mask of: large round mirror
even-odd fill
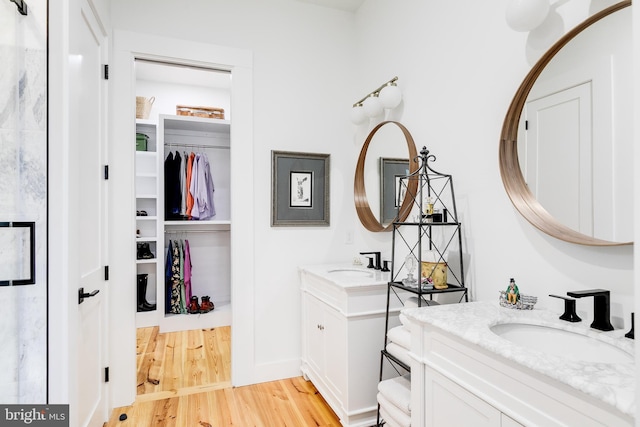
[[[416,160],[417,154],[414,141],[408,130],[400,123],[393,121],[385,121],[374,127],[365,140],[357,162],[354,183],[354,195],[356,211],[361,222],[368,231],[390,231],[394,220],[404,221],[412,209],[410,198],[401,198],[399,191],[399,177],[407,175],[417,170],[418,164]],[[407,191],[415,194],[417,187],[417,182],[411,181]]]
[[[510,106],[503,127],[500,145],[500,171],[505,188],[516,209],[533,225],[542,231],[561,240],[586,245],[608,246],[631,244],[633,230],[632,161],[633,157],[632,134],[632,70],[631,1],[623,1],[595,14],[563,37],[536,63],[521,85]]]

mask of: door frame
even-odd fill
[[[231,181],[233,185],[231,196],[231,227],[232,385],[237,386],[255,383],[254,336],[254,253],[253,114],[253,68],[251,51],[114,29],[112,41],[111,92],[110,115],[112,119],[110,147],[110,234],[109,238],[110,282],[114,284],[110,291],[110,356],[111,397],[112,407],[131,405],[136,395],[136,330],[135,323],[136,303],[135,286],[128,286],[135,277],[135,176],[133,136],[135,132],[135,58],[141,58],[228,70],[232,73],[231,96]]]

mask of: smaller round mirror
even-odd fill
[[[413,207],[410,198],[400,198],[397,192],[397,177],[408,175],[418,169],[417,154],[414,141],[408,130],[400,123],[393,121],[385,121],[374,127],[367,137],[361,150],[356,167],[354,186],[354,196],[356,211],[361,222],[367,230],[375,232],[391,230],[393,221],[405,221]],[[398,153],[397,140],[403,137],[406,143],[406,150],[403,155]],[[394,125],[401,131],[394,137],[388,130],[391,126],[381,130],[386,125]],[[407,190],[415,194],[417,187],[417,182],[412,181]],[[394,147],[393,158],[386,150],[388,145]],[[370,199],[368,197],[367,188],[373,189]],[[372,204],[380,216],[376,216],[371,208]]]

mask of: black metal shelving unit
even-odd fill
[[[433,295],[456,293],[460,294],[459,302],[468,301],[468,292],[464,280],[464,255],[462,243],[462,225],[459,219],[455,199],[452,176],[438,172],[429,165],[437,159],[423,146],[417,159],[420,165],[414,173],[399,178],[397,188],[397,204],[411,210],[406,220],[393,222],[392,233],[391,278],[388,284],[384,344],[381,354],[380,369],[380,382],[383,378],[386,359],[400,376],[402,370],[410,373],[410,366],[387,351],[389,324],[390,300],[395,297],[404,305],[408,298],[416,297],[418,307],[426,306],[434,304]],[[385,425],[380,416],[380,405],[378,405],[377,426]],[[401,202],[408,196],[414,202],[408,205]],[[395,218],[403,218],[401,211]],[[412,276],[416,282],[411,282]]]

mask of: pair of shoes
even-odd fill
[[[148,216],[148,213],[146,211],[142,210],[140,211],[136,211],[136,215],[139,216]]]
[[[202,302],[198,305],[198,296],[192,296],[187,307],[187,312],[190,314],[206,313],[212,311],[214,308],[214,304],[210,300],[209,296],[202,296]]]
[[[137,246],[137,259],[151,259],[155,258],[155,256],[150,250],[150,248],[149,243],[145,242],[146,243],[138,243]]]

